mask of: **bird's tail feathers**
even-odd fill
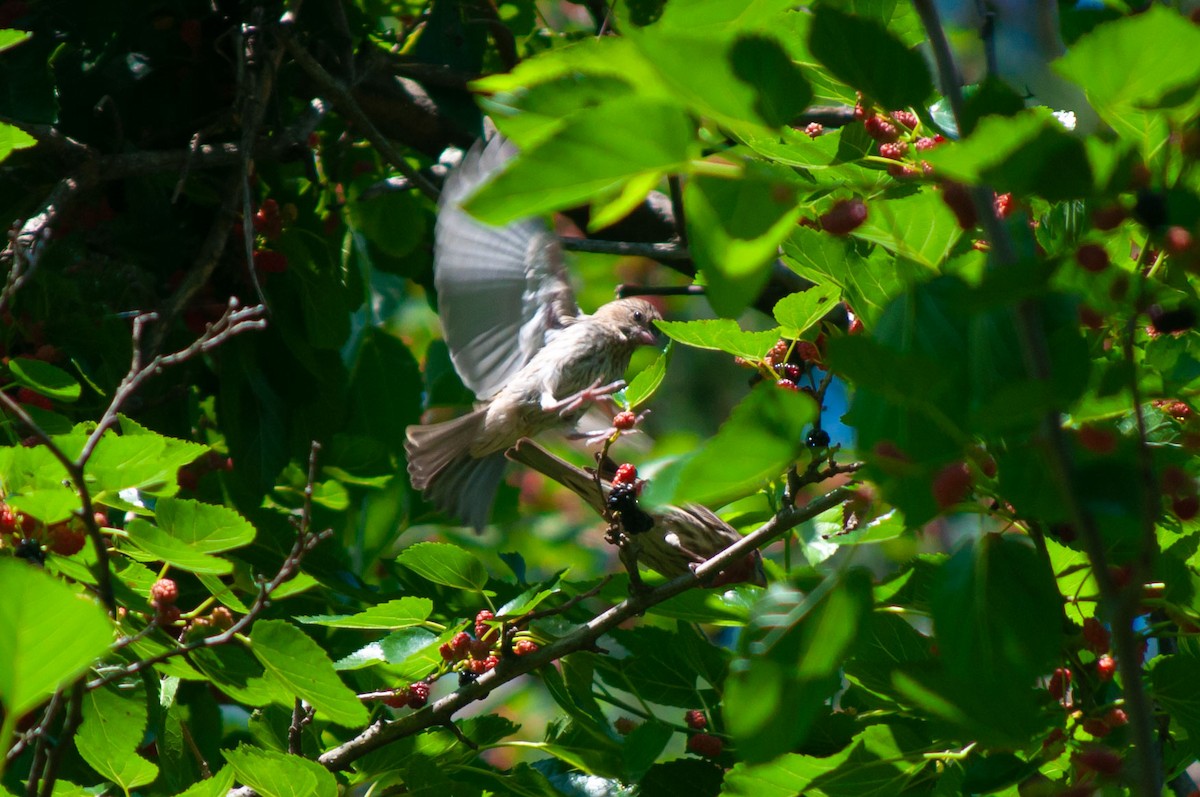
[[[414,487],[424,492],[427,499],[442,511],[481,533],[486,525],[492,504],[504,470],[505,460],[501,451],[477,459],[471,455],[471,448],[479,438],[485,417],[484,410],[477,410],[467,415],[440,423],[410,426],[406,431],[406,450],[408,457],[408,472]]]

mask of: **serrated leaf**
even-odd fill
[[[232,767],[224,766],[209,778],[200,780],[181,793],[176,797],[222,797],[232,788],[234,781],[234,771]]]
[[[142,746],[147,719],[144,697],[124,696],[107,687],[86,692],[82,708],[83,722],[75,739],[76,748],[87,763],[108,780],[118,784],[128,794],[130,789],[152,783],[158,776],[158,767],[135,752]]]
[[[940,175],[966,183],[987,183],[998,191],[1008,191],[1020,194],[1037,193],[1052,201],[1086,196],[1092,189],[1091,168],[1082,141],[1068,133],[1047,108],[1032,108],[1009,117],[989,116],[983,118],[969,136],[960,141],[922,153]],[[927,192],[920,196],[935,196]]]
[[[409,658],[432,646],[439,638],[431,632],[418,628],[405,628],[390,634],[384,638],[369,644],[335,662],[335,669],[340,671],[360,668],[380,663],[403,665]]]
[[[157,526],[142,518],[134,518],[127,523],[125,531],[131,543],[154,558],[170,564],[180,569],[199,574],[228,575],[233,571],[232,563],[224,559],[201,552],[168,534]]]
[[[20,44],[29,39],[32,35],[30,31],[11,29],[2,29],[0,32],[0,52],[10,49]]]
[[[681,108],[667,103],[639,99],[607,103],[572,115],[554,136],[522,153],[500,174],[466,202],[465,209],[484,222],[497,225],[580,204],[644,173],[677,171],[686,164],[692,147],[693,124]]]
[[[826,701],[841,684],[840,669],[871,609],[871,583],[869,574],[858,568],[828,577],[805,596],[795,591],[772,590],[755,606],[752,620],[739,643],[741,655],[732,665],[726,686],[725,717],[730,731],[747,761],[762,763],[794,749],[804,741]],[[786,715],[777,711],[778,704],[790,707]],[[736,713],[728,707],[738,706]]]
[[[486,569],[481,561],[471,553],[452,544],[427,542],[414,545],[402,550],[396,561],[432,582],[453,588],[479,591],[487,583],[488,577]]]
[[[769,277],[779,246],[792,230],[801,213],[793,186],[769,173],[748,172],[736,180],[696,175],[686,185],[684,195],[690,249],[698,267],[705,276],[708,300],[718,314],[727,318],[736,318],[759,293]]]
[[[10,373],[15,384],[26,387],[35,392],[58,401],[71,402],[77,401],[82,391],[78,381],[65,371],[49,363],[39,360],[24,358],[13,358],[8,364]]]
[[[624,404],[631,409],[635,408],[644,403],[652,397],[664,379],[673,350],[673,343],[669,341],[667,346],[656,360],[637,374],[623,391]]]
[[[796,391],[781,389],[772,384],[759,386],[737,406],[715,436],[706,441],[698,450],[677,464],[676,478],[671,479],[657,478],[651,481],[644,497],[651,505],[692,502],[717,506],[760,490],[767,480],[779,477],[805,451],[802,429],[816,418],[817,408],[812,398]]]
[[[1121,132],[1141,137],[1141,108],[1153,107],[1177,89],[1185,89],[1191,106],[1200,80],[1200,61],[1195,56],[1200,47],[1200,30],[1176,11],[1152,5],[1145,13],[1128,16],[1100,25],[1074,42],[1065,55],[1054,63],[1054,69],[1083,88],[1102,116]],[[1146,42],[1154,42],[1153,46],[1144,46]]]
[[[173,537],[193,549],[207,553],[218,553],[247,545],[255,539],[255,527],[237,512],[226,506],[203,503],[195,500],[164,497],[157,502],[155,509],[159,526]]]
[[[808,42],[812,54],[825,65],[834,76],[890,109],[922,106],[933,89],[930,73],[923,56],[907,47],[875,20],[841,11],[827,4],[821,4],[815,9]]]
[[[295,619],[303,623],[342,628],[375,629],[393,630],[418,625],[426,620],[432,612],[433,604],[428,598],[406,597],[383,603],[353,615],[320,615],[300,616]]]
[[[190,463],[209,450],[208,446],[167,437],[146,430],[146,433],[117,435],[110,432],[102,437],[87,464],[85,471],[95,494],[106,493],[116,494],[126,489],[135,488],[150,492],[165,491],[172,494],[176,489],[176,474],[180,467]],[[65,449],[72,458],[80,452]],[[82,449],[82,440],[77,448]]]
[[[368,714],[354,692],[339,679],[327,654],[316,642],[291,624],[280,620],[260,620],[253,627],[251,638],[251,651],[271,675],[293,694],[311,704],[319,715],[335,723],[348,727],[354,727],[366,723]]]
[[[20,559],[0,558],[0,581],[6,593],[19,599],[0,601],[0,700],[6,708],[5,728],[11,729],[12,723],[55,691],[83,673],[92,661],[106,652],[113,640],[113,626],[100,606]]]
[[[317,763],[300,756],[271,751],[242,744],[237,749],[222,751],[230,769],[234,772],[236,779],[265,797],[336,797],[338,792],[337,781],[329,770]]]
[[[817,285],[806,290],[794,293],[779,300],[773,308],[773,315],[780,325],[783,336],[789,338],[797,338],[810,327],[818,322],[837,306],[840,299],[840,292]]]
[[[963,232],[953,213],[936,192],[926,191],[908,197],[871,202],[869,219],[852,232],[852,236],[879,244],[896,255],[931,269],[937,269],[953,249]]]
[[[666,335],[677,342],[694,347],[721,351],[750,359],[760,359],[766,354],[780,337],[779,330],[756,332],[743,331],[733,319],[715,319],[683,322],[657,321],[656,325]]]
[[[13,125],[0,123],[0,161],[6,159],[13,151],[34,146],[38,141]]]

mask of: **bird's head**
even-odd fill
[[[594,319],[611,326],[618,330],[625,340],[634,345],[655,345],[660,341],[654,322],[663,318],[655,306],[644,299],[632,298],[625,298],[606,303],[593,314]]]

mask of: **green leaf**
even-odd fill
[[[1032,684],[1035,677],[1051,670],[1062,654],[1063,634],[1062,600],[1052,574],[1028,541],[1009,534],[987,534],[965,545],[943,565],[933,598],[933,621],[941,659],[949,671],[964,680],[973,679],[983,689],[1003,681]]]
[[[813,96],[804,77],[778,40],[760,33],[730,37],[727,30],[703,34],[675,31],[659,26],[626,30],[626,36],[635,43],[645,59],[654,66],[672,97],[685,104],[698,116],[710,118],[734,129],[754,125],[778,128],[793,120],[808,104]]]
[[[0,123],[0,161],[6,159],[13,151],[34,146],[38,142],[34,138],[12,125]]]
[[[937,269],[953,249],[963,232],[953,213],[935,191],[924,191],[907,197],[871,202],[868,219],[852,232],[853,236],[879,244],[895,254],[931,269]]]
[[[902,793],[916,767],[905,763],[904,750],[912,748],[897,738],[898,730],[885,724],[875,724],[856,736],[852,744],[828,757],[807,756],[789,753],[767,763],[738,763],[726,776],[722,793],[731,797],[793,797],[798,794],[822,795],[826,797],[888,797]]]
[[[836,307],[840,299],[840,292],[817,285],[805,290],[794,293],[779,300],[773,308],[773,315],[780,325],[782,336],[789,338],[798,338],[810,327],[817,323]]]
[[[226,575],[232,573],[233,567],[230,561],[204,553],[166,533],[163,529],[142,518],[134,518],[128,522],[125,530],[129,540],[140,549],[155,558],[180,569],[199,574]]]
[[[1200,738],[1200,660],[1192,656],[1180,654],[1157,657],[1149,670],[1149,680],[1157,704],[1185,729],[1194,749],[1196,739]]]
[[[465,208],[482,221],[496,225],[581,204],[625,181],[649,172],[664,172],[682,169],[691,155],[694,125],[680,108],[663,103],[638,99],[600,105],[569,118],[562,130],[546,141],[521,153],[505,170],[467,202]]]
[[[717,319],[682,322],[656,321],[658,328],[674,341],[693,347],[721,351],[750,359],[761,359],[774,345],[780,336],[779,330],[756,332],[743,331],[733,319]]]
[[[47,524],[52,524],[66,520],[79,512],[80,497],[71,488],[60,483],[57,488],[34,490],[7,496],[5,502],[10,506]]]
[[[349,223],[363,233],[371,243],[393,258],[402,258],[411,253],[423,240],[427,234],[427,221],[420,204],[413,194],[393,191],[374,194],[364,201],[359,192],[353,192],[346,206]]]
[[[767,480],[779,477],[804,451],[803,428],[817,417],[816,404],[809,396],[772,385],[760,385],[734,409],[716,435],[704,443],[700,449],[677,464],[674,470],[675,478],[655,478],[646,491],[646,502],[657,504],[694,502],[703,504],[720,505],[762,489]]]
[[[687,182],[684,192],[689,242],[692,254],[707,283],[706,295],[714,310],[723,317],[734,318],[758,295],[768,278],[780,244],[793,229],[801,213],[794,186],[765,173],[747,174],[738,180],[697,175]]]
[[[596,670],[605,682],[616,688],[630,691],[656,703],[684,708],[703,705],[697,682],[705,679],[697,661],[690,658],[682,636],[659,628],[644,627],[618,633],[614,636],[628,652],[628,657],[618,661],[599,659],[595,661]],[[593,703],[587,706],[595,715],[600,711]],[[597,721],[602,722],[603,718],[598,716]]]
[[[311,704],[319,715],[334,723],[348,727],[360,726],[367,721],[368,713],[359,701],[355,693],[341,681],[325,651],[299,629],[282,620],[259,620],[253,627],[251,638],[251,651],[269,673],[292,693]]]
[[[486,569],[481,561],[470,552],[451,544],[426,542],[413,545],[401,551],[396,561],[412,570],[419,575],[435,583],[454,588],[478,591],[487,583],[488,577]]]
[[[37,393],[59,401],[75,402],[82,392],[78,381],[65,371],[49,363],[39,360],[23,358],[15,358],[9,361],[9,370],[15,384],[26,387]]]
[[[403,455],[406,425],[418,423],[422,408],[422,383],[420,369],[411,351],[400,339],[382,329],[370,326],[364,333],[356,355],[350,379],[349,398],[351,414],[346,430],[384,443],[399,456]]]
[[[638,373],[630,382],[623,392],[624,406],[633,409],[644,403],[652,397],[662,383],[673,352],[673,342],[668,342],[667,346],[655,361]]]
[[[873,327],[887,304],[915,280],[927,278],[928,271],[912,261],[894,258],[878,247],[866,255],[867,245],[850,237],[842,239],[798,226],[783,246],[783,262],[801,276],[823,286],[836,286],[841,290],[842,298],[863,321],[867,328]]]
[[[1101,116],[1119,131],[1141,137],[1143,119],[1139,109],[1152,108],[1180,89],[1185,89],[1191,105],[1200,80],[1200,61],[1195,57],[1200,48],[1200,30],[1176,11],[1161,6],[1151,6],[1145,13],[1128,16],[1100,25],[1073,43],[1065,55],[1053,64],[1056,70],[1083,88]]]
[[[742,656],[732,664],[723,704],[731,709],[725,711],[726,724],[746,762],[762,763],[787,752],[802,743],[827,700],[841,685],[840,670],[871,610],[871,579],[867,571],[855,568],[840,576],[830,576],[806,596],[790,590],[769,593],[755,606],[754,615],[739,643]],[[789,707],[785,713],[778,710],[781,704]]]
[[[121,695],[111,688],[106,687],[87,692],[82,707],[83,722],[75,739],[76,747],[83,759],[106,779],[118,784],[128,794],[130,789],[151,783],[157,778],[159,771],[156,765],[138,755],[136,751],[142,746],[147,721],[145,695]]]
[[[9,730],[20,717],[60,687],[68,684],[85,671],[92,661],[106,652],[113,640],[113,626],[103,611],[94,602],[21,560],[3,557],[0,561],[0,581],[6,593],[21,599],[0,601],[0,700],[6,708],[5,727]]]
[[[100,440],[86,466],[86,473],[94,494],[109,493],[114,495],[127,488],[136,488],[144,491],[173,493],[176,489],[176,474],[180,467],[190,463],[209,450],[208,446],[167,437],[129,423],[122,417],[122,436],[107,432]],[[79,451],[64,448],[69,456],[77,456]],[[83,447],[80,439],[78,449]],[[72,443],[77,436],[71,436]]]
[[[7,29],[2,29],[0,32],[0,52],[10,49],[22,43],[27,40],[32,36],[31,32],[23,30]]]
[[[211,777],[199,781],[181,793],[176,797],[222,797],[232,788],[234,781],[234,771],[232,767],[224,766]]]
[[[335,668],[339,671],[362,668],[380,663],[396,664],[400,672],[392,673],[400,677],[405,677],[405,670],[418,669],[418,673],[411,675],[414,680],[426,674],[431,666],[436,666],[435,658],[441,658],[435,653],[426,664],[423,653],[450,639],[450,634],[445,634],[440,638],[421,628],[403,628],[382,639],[369,644],[335,662]],[[409,660],[415,657],[417,661],[411,663],[415,667],[409,667]]]
[[[244,546],[253,541],[256,533],[254,527],[235,510],[221,505],[203,503],[195,500],[174,498],[162,498],[155,504],[156,518],[162,529],[181,542],[196,550],[207,553],[217,553]]]
[[[383,603],[353,615],[324,615],[302,616],[294,618],[301,622],[339,628],[379,629],[392,630],[421,624],[429,617],[433,608],[433,602],[426,598],[406,597]]]
[[[810,50],[839,80],[859,90],[888,109],[898,109],[922,106],[934,88],[924,59],[920,54],[907,48],[885,28],[874,20],[839,11],[826,3],[815,8],[809,39]]]
[[[1087,196],[1092,190],[1091,169],[1083,142],[1066,131],[1047,108],[1032,108],[1009,117],[991,116],[983,118],[973,132],[963,140],[922,153],[922,157],[930,162],[941,176],[969,183],[987,183],[998,191],[1022,194],[1036,193],[1052,201]]]
[[[252,788],[264,797],[336,797],[338,790],[337,781],[330,771],[316,762],[303,757],[257,748],[242,743],[236,750],[223,750],[222,754],[239,782]]]
[[[779,15],[795,5],[787,0],[692,0],[685,4],[665,3],[657,25],[667,29],[727,34],[750,30],[774,29],[778,24]]]

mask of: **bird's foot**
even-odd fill
[[[596,380],[592,385],[572,395],[546,406],[547,411],[556,412],[563,416],[572,415],[588,404],[609,399],[615,393],[623,389],[627,385],[623,379],[604,385],[600,385],[600,380]]]

